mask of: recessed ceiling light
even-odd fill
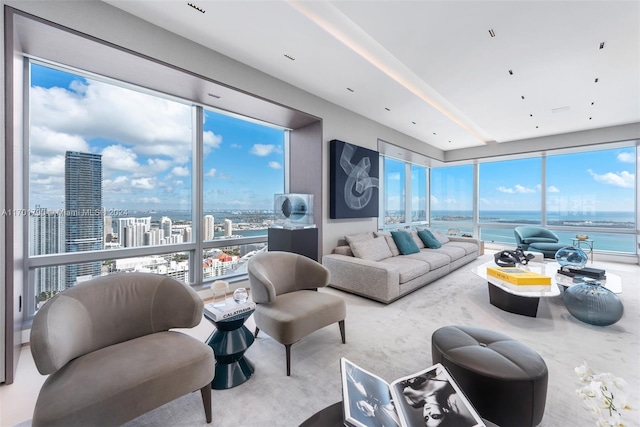
[[[540,126],[536,125],[536,129],[540,128],[538,127]]]
[[[218,99],[219,99],[222,97],[220,96],[212,93],[208,93],[208,96]]]
[[[513,75],[513,71],[512,70],[508,70],[509,75]]]
[[[601,42],[599,46],[599,49],[604,49],[605,45],[605,42]]]
[[[351,92],[354,93],[352,92],[356,92],[351,88],[347,87],[346,89]]]
[[[597,83],[599,80],[599,78],[595,78],[594,82]]]
[[[416,122],[414,121],[412,121],[412,124],[416,125]]]
[[[589,117],[589,120],[592,120],[592,117]]]
[[[188,7],[189,6],[194,9],[204,14],[206,11],[203,9],[199,7],[192,3],[188,3]]]
[[[524,96],[520,96],[522,97],[520,98],[524,100],[526,98]]]
[[[530,117],[533,117],[533,114],[530,114]]]
[[[292,56],[288,54],[284,54],[284,56],[288,59],[292,61],[295,61],[295,57]]]
[[[389,108],[385,107],[385,110],[390,111],[391,111]]]
[[[493,29],[489,29],[489,33],[492,38],[495,37],[495,33]]]
[[[594,102],[591,102],[592,107],[594,104]]]
[[[433,135],[437,135],[436,132],[433,132]]]

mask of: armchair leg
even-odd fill
[[[287,344],[285,345],[286,359],[286,364],[287,376],[290,376],[291,368],[291,344]]]
[[[206,423],[211,423],[212,419],[212,412],[211,389],[211,384],[209,383],[200,389],[202,399],[204,407],[206,419]]]
[[[342,320],[338,322],[339,324],[340,331],[342,342],[344,345],[346,342],[345,323],[345,322],[346,321]]]
[[[254,336],[254,338],[257,338],[259,331],[259,329],[256,325]]]

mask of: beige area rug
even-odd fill
[[[245,355],[255,364],[256,371],[249,381],[232,389],[213,392],[213,426],[296,426],[316,412],[341,399],[339,359],[343,356],[388,380],[409,374],[431,365],[430,337],[435,330],[445,325],[469,325],[500,331],[535,349],[548,364],[549,382],[545,414],[541,426],[595,426],[595,419],[583,406],[575,391],[580,386],[574,368],[585,361],[597,372],[610,372],[628,381],[629,400],[635,408],[626,414],[627,426],[640,426],[640,288],[638,267],[613,264],[598,265],[622,276],[625,315],[617,324],[606,327],[597,327],[580,322],[569,314],[560,297],[541,299],[537,318],[532,318],[508,313],[490,305],[486,282],[470,272],[471,267],[491,260],[490,255],[485,255],[472,263],[388,306],[332,289],[322,290],[343,296],[347,303],[347,344],[341,344],[338,326],[333,325],[315,333],[292,347],[292,377],[285,376],[284,347],[262,333]],[[128,423],[127,427],[152,426],[206,426],[199,392],[181,398]]]

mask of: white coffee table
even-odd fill
[[[538,290],[529,290],[525,288],[518,289],[515,285],[510,284],[492,276],[486,274],[487,267],[496,267],[495,262],[491,261],[473,268],[471,272],[488,281],[489,298],[491,304],[501,309],[512,313],[536,317],[540,298],[559,296],[564,289],[575,284],[573,278],[556,273],[560,267],[556,262],[547,262],[541,263],[531,262],[524,267],[536,273],[551,277],[551,286]],[[622,293],[621,276],[606,272],[606,280],[599,282],[614,293]]]
[[[532,271],[552,277],[552,281],[551,285],[539,290],[528,290],[530,287],[526,290],[516,289],[516,285],[511,285],[495,277],[486,274],[487,267],[496,267],[495,262],[488,262],[473,268],[472,272],[487,281],[490,301],[491,304],[505,311],[536,318],[540,297],[548,297],[559,296],[561,292],[554,279],[555,271],[553,275],[546,274],[545,269],[545,263],[529,263],[526,267]]]

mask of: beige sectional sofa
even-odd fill
[[[363,233],[346,236],[331,253],[323,256],[322,263],[332,273],[329,286],[385,303],[389,303],[427,284],[476,259],[480,254],[481,246],[478,239],[446,236],[441,232],[432,229],[433,234],[442,245],[439,249],[427,248],[414,230],[408,231],[419,248],[419,253],[401,255],[390,233],[379,232]]]

